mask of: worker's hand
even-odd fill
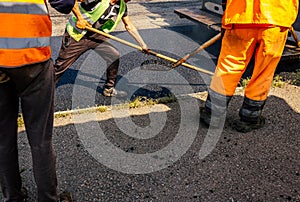
[[[85,20],[83,19],[77,19],[76,26],[76,27],[80,29],[84,29],[88,26],[92,27],[91,26],[91,24]]]

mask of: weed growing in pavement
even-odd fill
[[[108,107],[106,106],[98,106],[97,108],[97,112],[98,111],[102,113],[102,112],[106,112],[108,109]]]
[[[145,106],[149,106],[157,104],[165,104],[169,103],[176,102],[176,97],[173,95],[169,95],[171,96],[167,96],[160,98],[156,99],[148,98],[144,96],[138,97],[136,98],[132,101],[131,102],[119,105],[113,106],[114,109],[131,108],[137,108]],[[112,107],[106,106],[98,106],[94,107],[85,109],[81,109],[69,110],[61,112],[55,112],[54,114],[54,118],[56,119],[61,118],[65,118],[70,116],[73,114],[82,114],[94,112],[98,112],[102,113],[112,109]],[[18,127],[20,127],[24,126],[24,122],[22,114],[19,114],[18,121]]]
[[[282,80],[286,83],[293,85],[300,86],[300,69],[295,70],[297,71],[291,72],[280,72],[279,74],[282,78]]]
[[[24,126],[23,114],[22,116],[21,112],[18,116],[17,123],[18,127],[20,127]]]
[[[284,86],[285,82],[283,80],[282,76],[278,75],[276,75],[273,79],[272,83],[272,87],[277,87],[282,88]],[[240,83],[239,81],[239,86],[243,88],[244,89],[246,88],[250,81],[251,77],[248,77],[244,79],[241,79]],[[299,71],[299,76],[297,77],[300,77],[300,73]]]
[[[244,79],[241,79],[240,83],[239,81],[239,86],[243,88],[247,88],[246,87],[249,83],[251,78],[249,77],[248,77]]]
[[[145,96],[135,98],[135,99],[128,104],[129,108],[136,108],[144,106],[149,106],[157,104],[164,104],[171,103],[176,101],[176,97],[174,95],[170,95],[161,98],[155,99],[144,97]]]
[[[300,69],[297,69],[299,70],[295,70],[297,71],[295,72],[290,73],[290,76],[288,77],[291,77],[286,79],[288,83],[291,83],[289,84],[300,86]]]
[[[300,70],[299,68],[296,72],[295,86],[296,85],[300,85]]]
[[[146,99],[148,98],[141,96],[143,97],[137,97],[132,101],[129,103],[128,102],[128,107],[131,108],[137,108],[143,106],[157,104],[151,99]]]
[[[276,75],[273,79],[272,83],[272,87],[279,87],[279,88],[283,87],[285,82],[284,82],[282,77],[280,75]]]
[[[63,113],[58,112],[56,113],[54,113],[54,118],[65,118],[69,116],[71,114],[69,113],[65,113],[61,112]],[[67,109],[67,111],[68,111],[68,110]]]
[[[176,102],[177,99],[176,98],[174,95],[169,95],[171,96],[167,96],[165,97],[159,98],[158,102],[162,104],[164,104]]]

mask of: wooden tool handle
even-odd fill
[[[100,34],[106,37],[116,41],[133,48],[139,50],[139,51],[143,51],[143,50],[140,46],[119,38],[112,35],[104,32],[100,30],[87,26],[86,29],[93,32]],[[148,53],[154,56],[158,57],[162,59],[167,60],[174,63],[178,61],[175,59],[164,55],[151,50],[149,50]],[[182,63],[181,65],[188,68],[204,73],[209,75],[213,75],[214,74],[210,71],[185,63]]]

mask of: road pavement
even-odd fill
[[[300,160],[299,123],[300,119],[299,98],[299,88],[291,86],[287,89],[278,90],[270,95],[264,111],[267,121],[266,126],[259,130],[244,134],[233,131],[230,126],[231,122],[238,117],[238,110],[244,99],[239,92],[231,101],[223,128],[219,130],[208,129],[199,123],[199,106],[204,104],[209,76],[183,67],[174,70],[162,71],[154,71],[151,67],[162,68],[163,62],[117,43],[110,41],[121,51],[121,67],[117,87],[131,92],[126,99],[107,99],[100,94],[105,76],[105,63],[91,51],[82,56],[66,73],[57,85],[55,102],[57,111],[95,106],[116,104],[112,109],[105,112],[79,113],[55,119],[54,144],[57,155],[57,165],[59,192],[67,190],[72,192],[74,200],[78,202],[97,201],[220,201],[300,201]],[[179,57],[192,50],[200,43],[215,34],[185,19],[181,19],[173,13],[174,8],[200,6],[199,1],[161,1],[157,0],[141,1],[136,0],[129,3],[129,11],[131,18],[140,30],[141,34],[153,49],[173,57]],[[29,201],[34,201],[36,194],[32,173],[30,151],[24,130],[21,127],[19,141],[20,165],[22,172],[23,185],[29,190]],[[133,109],[116,105],[130,100],[137,96],[160,97],[171,94],[177,97],[176,102]],[[213,70],[219,44],[216,44],[202,54],[190,60],[192,64]],[[52,11],[52,16],[55,30],[52,38],[53,58],[56,57],[64,27],[60,24],[67,18]],[[130,37],[121,27],[113,34],[130,41]],[[143,64],[146,60],[148,65],[144,68]]]

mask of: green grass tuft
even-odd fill
[[[280,75],[276,75],[273,79],[272,83],[272,87],[277,87],[282,88],[283,87],[285,82],[284,82],[282,77]]]

